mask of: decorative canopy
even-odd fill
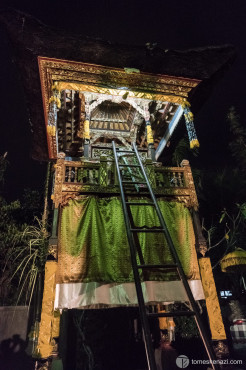
[[[47,160],[48,154],[43,111],[47,112],[48,99],[45,95],[51,86],[43,86],[44,111],[42,105],[42,97],[38,64],[38,57],[42,57],[43,65],[45,76],[40,75],[43,81],[59,80],[65,84],[62,88],[73,90],[70,85],[74,83],[93,87],[95,93],[99,93],[98,88],[105,88],[104,95],[109,90],[120,90],[124,96],[124,88],[133,92],[134,96],[152,100],[180,104],[180,99],[188,98],[192,105],[193,111],[197,109],[208,95],[212,86],[226,66],[230,65],[235,55],[234,47],[228,45],[215,47],[209,47],[190,50],[167,50],[157,47],[150,51],[146,46],[126,46],[69,34],[61,30],[56,30],[49,28],[30,16],[13,10],[8,10],[0,12],[0,21],[6,28],[11,41],[25,89],[33,135],[33,146],[32,157],[41,160]],[[67,63],[65,69],[61,66],[65,62]],[[80,88],[76,91],[85,90]],[[56,67],[60,63],[60,67]]]
[[[240,248],[237,248],[236,250],[224,256],[220,263],[222,272],[233,273],[240,273],[244,271],[246,271],[246,251]]]

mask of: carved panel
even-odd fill
[[[194,208],[196,210],[198,210],[198,201],[196,193],[195,185],[194,184],[193,177],[190,165],[189,166],[189,161],[185,160],[183,160],[181,164],[183,167],[185,171],[184,174],[185,180],[185,184],[187,188],[188,186],[190,193],[190,206]]]
[[[211,263],[209,258],[201,258],[197,261],[199,261],[200,270],[202,283],[204,291],[209,320],[212,337],[212,340],[225,340],[226,336],[223,322],[218,298],[215,284],[212,270]]]
[[[59,154],[60,158],[59,157],[55,166],[55,181],[54,188],[53,201],[56,209],[57,207],[58,209],[60,202],[61,204],[62,196],[62,188],[65,176],[65,169],[64,162],[65,154],[63,153],[61,153]]]

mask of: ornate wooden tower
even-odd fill
[[[198,203],[191,170],[188,161],[183,161],[180,167],[163,167],[161,160],[165,154],[165,147],[184,113],[191,147],[199,145],[195,131],[191,109],[197,109],[206,96],[217,75],[230,62],[234,52],[230,47],[208,48],[184,52],[155,49],[113,46],[107,43],[67,36],[51,31],[25,16],[25,27],[21,38],[15,31],[22,18],[22,14],[15,14],[15,21],[12,25],[9,13],[2,18],[8,29],[18,55],[18,60],[24,76],[28,72],[32,79],[24,78],[24,85],[29,99],[30,113],[34,128],[34,157],[51,161],[54,168],[54,178],[52,194],[53,206],[53,221],[49,255],[54,257],[46,262],[43,302],[37,353],[43,358],[51,357],[54,349],[54,338],[58,337],[59,316],[63,309],[81,308],[86,309],[137,305],[137,301],[124,220],[120,198],[120,189],[112,147],[113,140],[118,151],[131,151],[132,145],[136,145],[153,193],[157,199],[195,300],[206,300],[212,339],[217,343],[226,339],[219,303],[205,241],[202,235],[198,215]],[[155,306],[177,301],[186,302],[187,297],[180,281],[170,272],[166,278],[154,272],[147,275],[143,272],[140,276],[145,304]],[[166,241],[149,234],[141,239],[142,251],[138,257],[149,264],[170,263],[170,255]],[[130,202],[137,191],[137,201],[144,203],[146,199],[146,187],[142,185],[137,173],[130,169],[137,165],[128,157],[122,155],[120,165],[125,167],[124,173],[129,182],[128,193]],[[149,206],[143,211],[135,207],[132,213],[134,224],[143,228],[155,218]],[[33,29],[39,30],[34,37]]]

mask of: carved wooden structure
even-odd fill
[[[184,105],[189,97],[201,82],[200,80],[143,73],[137,70],[113,68],[83,63],[39,57],[39,66],[49,153],[50,159],[54,161],[54,182],[52,196],[54,204],[54,220],[50,248],[50,254],[57,258],[57,246],[58,242],[57,227],[60,207],[66,205],[70,199],[78,197],[82,194],[94,194],[119,195],[119,190],[113,157],[111,141],[114,140],[119,148],[130,149],[132,142],[136,143],[155,195],[159,197],[184,203],[193,213],[197,253],[205,258],[206,250],[206,243],[202,235],[197,211],[198,203],[191,170],[188,160],[184,160],[180,167],[165,167],[155,160],[155,147],[159,156],[165,145],[163,138],[167,141],[172,134],[182,115]],[[204,262],[208,261],[207,256],[200,264],[202,271],[202,280],[205,292],[213,339],[220,340],[225,338],[218,300],[211,270],[208,277],[204,272]],[[145,196],[145,187],[139,189],[139,196]],[[131,194],[131,185],[128,190]],[[136,171],[134,177],[138,176]]]
[[[29,104],[30,120],[33,126],[33,157],[40,160],[49,160],[53,162],[54,178],[52,197],[54,204],[54,212],[52,234],[50,241],[50,254],[57,259],[57,235],[60,206],[80,194],[96,194],[119,195],[119,190],[113,161],[111,141],[114,140],[119,147],[130,148],[132,142],[136,142],[156,196],[185,203],[192,210],[196,240],[196,248],[199,255],[205,257],[207,250],[205,241],[202,235],[197,211],[198,205],[191,169],[187,161],[183,161],[182,167],[163,167],[157,160],[174,131],[183,113],[183,106],[189,102],[198,109],[201,102],[208,96],[209,87],[213,85],[217,76],[233,59],[235,53],[233,47],[225,46],[184,51],[164,50],[158,47],[149,55],[144,47],[122,47],[99,41],[83,40],[78,36],[68,36],[62,32],[54,32],[31,17],[14,11],[3,11],[0,15],[0,21],[5,25],[18,56],[17,61],[24,77],[24,86]],[[224,339],[223,325],[212,275],[207,257],[200,260],[202,278],[214,340]],[[18,31],[23,28],[25,23],[25,37]],[[41,94],[43,102],[44,124],[42,111]],[[145,195],[143,187],[140,191],[140,196]],[[49,313],[52,317],[52,306]]]

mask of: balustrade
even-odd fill
[[[161,168],[155,169],[156,185],[157,187],[176,188],[182,188],[186,187],[185,180],[185,169],[181,167],[173,168],[163,167],[159,167]]]
[[[62,197],[71,194],[88,194],[92,193],[105,194],[119,194],[119,190],[114,160],[108,156],[102,155],[100,159],[76,161],[68,161],[63,158],[59,158],[56,165],[56,170],[54,192],[53,198],[56,206],[61,203]],[[146,158],[143,161],[150,183],[156,195],[161,196],[170,197],[170,200],[176,200],[184,202],[189,206],[193,205],[197,208],[197,198],[191,171],[188,160],[182,162],[183,167],[163,167]],[[141,184],[142,175],[138,167],[132,166],[128,168],[125,164],[122,170],[126,171],[125,177],[129,176],[129,182],[133,179]],[[131,194],[131,188],[134,196],[135,189],[134,186],[129,185],[129,191]],[[144,196],[144,187],[140,192]]]
[[[64,161],[65,170],[63,172],[64,176],[62,183],[72,185],[98,185],[98,187],[117,186],[117,180],[115,176],[114,160],[106,160],[104,159],[96,163],[90,162],[79,162]],[[187,187],[185,179],[185,168],[181,167],[156,167],[152,164],[146,163],[145,168],[153,187],[158,189],[165,188],[169,189],[178,188],[185,188]],[[132,177],[139,178],[138,168],[129,170],[129,178]],[[127,167],[125,167],[124,171],[128,171]]]
[[[71,164],[73,165],[69,165],[65,163],[65,177],[63,182],[65,183],[72,184],[82,184],[93,185],[98,184],[99,186],[99,174],[100,166],[92,166],[94,167],[84,166],[80,164],[78,165]]]

